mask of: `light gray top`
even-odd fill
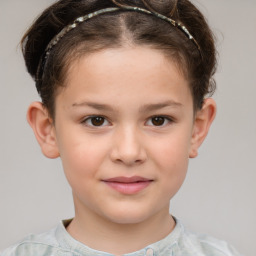
[[[227,243],[205,235],[197,235],[186,230],[179,220],[176,220],[176,225],[174,229],[167,237],[140,250],[132,253],[126,254],[123,256],[156,256],[160,255],[165,256],[241,256],[236,250],[227,244]],[[29,236],[19,243],[5,250],[0,256],[114,256],[111,254],[92,249],[72,238],[66,230],[65,226],[71,221],[67,220],[61,222],[57,227],[45,233],[37,235],[31,235]]]

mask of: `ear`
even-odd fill
[[[195,116],[194,125],[192,135],[190,151],[189,156],[191,158],[195,158],[198,154],[198,149],[206,137],[212,123],[215,117],[216,113],[216,105],[215,101],[211,98],[208,98],[204,100],[204,101],[202,109],[198,110]]]
[[[53,120],[51,119],[47,110],[40,102],[33,102],[29,107],[27,113],[27,120],[34,132],[36,138],[41,148],[42,152],[46,157],[51,158],[57,158],[59,155],[56,138],[55,130],[53,122]]]

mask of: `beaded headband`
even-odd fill
[[[47,46],[43,55],[42,56],[38,66],[37,75],[36,73],[37,90],[39,91],[40,87],[38,83],[40,83],[40,78],[43,73],[45,64],[48,57],[52,49],[68,32],[77,27],[77,25],[86,21],[98,15],[117,11],[122,10],[133,11],[147,14],[155,16],[159,18],[168,22],[175,27],[176,27],[182,31],[187,37],[190,40],[194,43],[199,51],[199,52],[201,56],[201,52],[199,44],[197,42],[185,26],[178,22],[159,13],[150,11],[142,8],[129,6],[124,6],[120,7],[115,7],[107,8],[99,10],[78,18],[71,24],[65,27],[51,40]]]

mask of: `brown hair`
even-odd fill
[[[38,66],[47,46],[54,36],[60,32],[64,27],[72,23],[76,18],[104,8],[113,7],[124,5],[135,6],[157,12],[185,25],[200,46],[200,52],[194,43],[190,40],[178,29],[167,22],[156,17],[141,13],[123,10],[112,13],[108,13],[100,15],[80,24],[64,36],[51,51],[44,66],[44,70],[42,75],[37,82],[37,88],[44,105],[48,110],[50,115],[54,118],[54,105],[57,88],[65,85],[66,74],[70,64],[74,60],[79,57],[102,49],[122,47],[128,43],[135,45],[144,45],[161,50],[175,61],[187,77],[190,84],[195,110],[201,108],[205,95],[215,92],[215,82],[212,77],[216,69],[216,52],[213,34],[201,12],[188,0],[66,0],[60,0],[45,10],[37,19],[24,36],[22,40],[22,49],[28,72],[36,81]]]

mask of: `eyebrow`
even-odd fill
[[[169,101],[165,101],[160,103],[147,104],[142,106],[139,110],[141,112],[145,112],[150,111],[148,112],[152,111],[168,107],[173,107],[175,108],[184,106],[182,104],[171,100],[167,100]]]
[[[183,105],[183,104],[170,100],[159,103],[155,103],[149,104],[144,105],[139,108],[139,112],[148,112],[164,108],[169,107],[175,107],[173,108],[182,107]],[[82,107],[84,106],[93,108],[98,110],[113,111],[114,111],[114,108],[109,105],[105,104],[96,103],[94,102],[84,101],[84,102],[72,104],[72,107]]]
[[[114,109],[110,106],[106,104],[102,104],[93,102],[83,101],[85,102],[77,103],[72,104],[72,107],[90,107],[95,109],[98,110],[113,111]]]

